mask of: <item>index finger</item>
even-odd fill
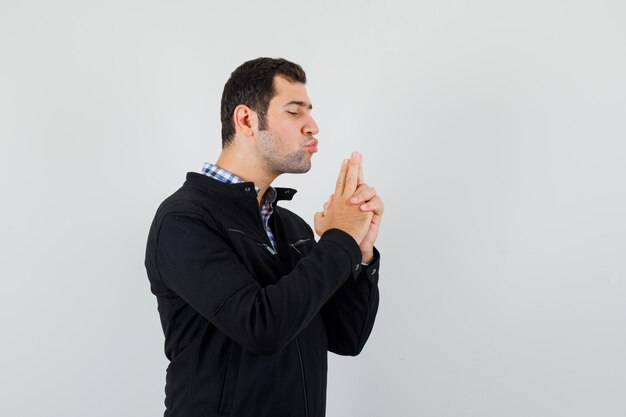
[[[343,194],[345,184],[345,180],[348,167],[348,159],[344,159],[342,163],[342,164],[339,175],[337,180],[336,185],[335,195],[339,195]]]
[[[344,190],[344,195],[352,196],[356,190],[357,186],[357,182],[359,173],[359,170],[361,166],[361,157],[358,152],[354,152],[350,161],[346,175]]]

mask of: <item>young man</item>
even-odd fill
[[[201,174],[188,172],[184,185],[160,205],[149,233],[145,262],[152,291],[156,296],[165,338],[165,354],[170,361],[166,378],[165,417],[227,416],[250,417],[325,416],[327,350],[342,355],[358,355],[371,332],[378,305],[379,253],[374,247],[384,206],[374,189],[363,183],[361,156],[356,152],[342,164],[334,193],[314,217],[315,230],[322,237],[316,242],[311,228],[299,216],[276,204],[281,200],[291,200],[296,190],[269,186],[281,173],[304,173],[310,169],[312,156],[317,150],[317,126],[310,114],[312,107],[305,88],[306,76],[300,66],[282,59],[261,58],[246,62],[234,71],[226,84],[222,99],[222,152],[215,164],[205,164]]]

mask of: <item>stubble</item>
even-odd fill
[[[277,174],[288,173],[305,173],[309,171],[311,167],[311,163],[306,154],[307,150],[303,148],[297,151],[290,153],[283,153],[282,148],[283,142],[279,136],[273,135],[269,129],[259,131],[258,140],[259,149],[263,158],[269,169]]]

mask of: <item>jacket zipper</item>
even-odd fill
[[[261,242],[258,241],[250,237],[244,232],[240,230],[232,228],[227,229],[231,231],[238,233],[253,241],[259,245],[264,247],[269,252],[273,255],[277,253],[271,246],[265,243]]]
[[[293,243],[288,244],[301,256],[302,254],[296,247],[295,245],[299,245],[305,242],[310,240],[310,238],[305,238],[307,239],[300,239],[297,241]]]
[[[307,417],[309,416],[308,403],[307,391],[306,384],[305,373],[303,363],[300,346],[299,343],[297,335],[295,339],[298,353],[301,370],[304,398],[305,412],[305,416]]]
[[[217,414],[220,414],[220,410],[222,407],[222,403],[224,398],[226,387],[226,382],[230,357],[232,346],[232,340],[231,340],[228,346],[226,358],[226,362],[224,374],[222,380],[222,384],[221,389],[220,396],[218,401]]]
[[[309,417],[308,400],[304,367],[301,351],[297,335],[295,339],[301,371],[303,387],[303,391],[305,411],[305,417]],[[267,235],[261,214],[257,204],[257,210],[259,222],[265,236]],[[269,252],[273,255],[277,253],[271,246],[265,243],[257,242],[259,244],[264,245]],[[277,258],[279,268],[281,272],[281,277],[285,272],[283,266],[279,258]],[[300,253],[291,243],[290,245]],[[297,241],[296,243],[301,243],[301,241]],[[239,232],[243,233],[243,232],[236,230]],[[269,242],[269,236],[268,239]]]
[[[304,401],[305,413],[305,417],[309,417],[308,399],[304,366],[298,336],[296,336],[295,340],[297,349],[301,372],[302,380],[302,384]],[[282,263],[278,257],[277,261],[281,272],[281,277],[285,272]],[[265,231],[262,219],[259,210],[259,219],[261,222],[261,228]],[[300,253],[293,244],[289,244],[295,249]],[[299,240],[293,243],[301,243]]]

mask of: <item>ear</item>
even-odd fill
[[[254,111],[247,106],[240,103],[235,109],[233,115],[236,131],[241,132],[244,136],[249,137],[253,136],[258,127],[258,117],[255,111]]]

